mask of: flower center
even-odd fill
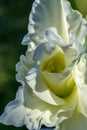
[[[41,66],[41,72],[43,79],[51,91],[58,96],[62,97],[66,97],[67,96],[72,92],[73,88],[75,85],[74,80],[72,74],[73,73],[67,74],[69,75],[65,74],[64,73],[65,67],[66,67],[65,63],[65,59],[63,50],[59,47],[56,47],[56,48],[52,54],[51,54],[47,57],[46,57],[43,59],[42,60],[40,68]]]
[[[65,61],[64,54],[63,50],[59,47],[57,47],[55,51],[51,54],[50,55],[49,57],[45,57],[42,61],[41,66],[41,70],[52,73],[62,73],[64,71],[65,67]]]

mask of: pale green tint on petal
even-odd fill
[[[48,57],[44,57],[42,58],[41,67],[41,72],[44,80],[47,85],[51,91],[55,94],[60,97],[64,97],[69,95],[72,91],[72,90],[75,85],[74,80],[72,76],[72,73],[68,74],[70,75],[65,75],[67,76],[63,78],[62,72],[63,74],[64,72],[64,70],[66,66],[65,62],[64,53],[60,47],[56,47],[56,48],[50,56],[48,54]],[[61,75],[61,79],[60,77]]]
[[[72,91],[75,86],[74,80],[73,79],[72,74],[71,74],[67,76],[63,79],[62,80],[58,74],[51,73],[43,72],[42,73],[43,77],[45,81],[45,82],[51,91],[55,94],[60,97],[66,97],[70,94],[71,94]]]
[[[46,102],[47,102],[54,105],[59,105],[65,102],[60,97],[64,97],[69,95],[72,91],[75,86],[74,80],[73,79],[72,74],[67,75],[68,71],[65,76],[58,73],[63,73],[66,66],[65,65],[64,53],[61,48],[57,46],[53,52],[51,54],[49,53],[46,54],[45,50],[43,49],[46,49],[44,44],[42,44],[38,49],[39,54],[38,54],[40,58],[38,59],[34,57],[38,62],[39,59],[41,63],[40,65],[41,73],[37,68],[37,67],[31,69],[26,77],[27,82],[35,94],[39,97]],[[40,51],[42,51],[42,55],[41,53]],[[45,73],[48,72],[50,73]],[[65,92],[66,89],[67,91]],[[59,97],[57,97],[58,95]],[[67,86],[67,89],[66,88]]]
[[[64,121],[60,124],[60,129],[58,130],[87,130],[87,117],[83,117],[85,116],[81,114],[82,113],[76,112],[72,115],[72,117]]]
[[[28,84],[31,89],[33,89],[33,92],[34,90],[37,96],[38,96],[43,100],[51,104],[57,105],[58,104],[63,104],[66,102],[64,101],[63,101],[60,97],[58,101],[58,98],[52,93],[51,93],[49,89],[47,89],[46,85],[45,85],[40,76],[38,77],[37,78],[37,73],[36,70],[34,74],[32,70],[32,72],[29,76],[27,75],[30,70],[32,67],[33,66],[34,68],[34,64],[35,64],[33,60],[32,59],[32,53],[30,53],[28,54],[27,52],[26,57],[25,56],[21,56],[20,61],[17,65],[16,67],[16,71],[18,72],[16,76],[17,81],[21,83],[22,83],[23,87],[26,83],[26,78],[28,83]],[[47,94],[47,98],[46,96]],[[39,75],[39,72],[38,74]],[[40,91],[42,92],[39,92]]]
[[[69,25],[69,30],[73,32],[73,34],[74,32],[77,40],[77,42],[78,42],[82,44],[82,46],[85,42],[85,37],[87,33],[87,21],[84,19],[83,19],[81,14],[77,11],[73,11],[74,12],[70,14],[70,16],[69,14],[67,18]]]
[[[26,108],[27,114],[27,115],[25,119],[27,124],[27,128],[30,129],[30,128],[34,129],[35,128],[37,130],[37,128],[39,129],[42,124],[43,126],[43,124],[48,127],[58,126],[57,125],[61,122],[66,119],[72,116],[72,115],[77,103],[77,93],[75,89],[70,96],[64,101],[66,101],[65,104],[57,105],[55,106],[51,104],[45,102],[39,98],[33,93],[28,91],[28,87],[26,87],[24,93],[25,96],[27,96],[26,98],[27,110]],[[46,96],[45,94],[44,96]],[[32,103],[31,101],[32,99]]]
[[[27,102],[29,105],[26,110],[27,110],[27,114],[28,113],[26,117],[27,127],[27,128],[38,129],[36,128],[40,129],[41,125],[45,125],[49,127],[55,126],[57,121],[56,115],[58,110],[59,110],[59,108],[53,105],[53,106],[45,102],[39,98],[31,92],[29,96],[29,100]],[[32,127],[30,127],[30,122],[31,124]],[[26,92],[28,90],[27,88]],[[32,103],[31,101],[32,99]]]
[[[26,82],[25,77],[30,68],[35,64],[35,63],[32,58],[33,56],[33,52],[31,53],[27,53],[26,56],[22,55],[20,56],[20,60],[16,65],[16,69],[17,73],[16,76],[16,80],[21,83],[22,83],[23,86]]]
[[[77,59],[80,54],[81,53],[83,52],[83,48],[81,44],[77,43],[79,44],[75,43],[76,42],[76,38],[75,40],[73,33],[71,38],[71,35],[70,38],[70,44],[66,45],[68,44],[64,43],[63,38],[62,40],[61,36],[59,36],[56,29],[54,28],[50,28],[46,29],[44,33],[45,33],[45,36],[47,40],[47,43],[44,43],[38,46],[34,52],[34,57],[32,58],[36,61],[40,61],[42,62],[48,60],[48,62],[50,61],[51,57],[55,57],[52,55],[56,55],[55,58],[56,65],[57,63],[59,67],[61,67],[60,71],[61,70],[63,71],[65,67],[67,68],[71,63]],[[62,59],[62,63],[61,61]]]
[[[74,75],[74,79],[77,85],[78,90],[79,89],[86,90],[87,92],[87,54],[85,54],[87,53],[83,54],[79,61],[76,65],[73,73]]]
[[[66,103],[64,105],[56,106],[49,104],[41,100],[30,90],[29,86],[24,86],[26,87],[20,87],[17,93],[16,98],[16,99],[9,103],[6,107],[4,112],[0,117],[0,123],[2,123],[8,125],[13,125],[17,127],[19,127],[25,125],[26,125],[27,128],[31,130],[33,129],[37,130],[40,129],[41,125],[46,125],[48,127],[52,127],[57,125],[62,121],[65,119],[69,118],[73,113],[74,110],[76,106],[77,101],[76,98],[76,93],[70,95],[71,99],[69,98],[71,100],[66,100]]]
[[[77,112],[78,112],[84,116],[84,119],[85,117],[87,121],[87,99],[86,101],[87,97],[87,89],[86,92],[83,88],[83,90],[81,89],[79,90],[78,91],[78,99],[77,108]],[[86,86],[87,88],[87,85]]]
[[[61,105],[65,104],[65,102],[62,98],[58,97],[49,90],[49,89],[43,80],[42,77],[38,71],[38,76],[36,72],[34,72],[30,75],[26,76],[26,79],[29,86],[30,86],[34,93],[36,95],[41,99],[46,102],[53,105]]]
[[[79,53],[74,49],[73,48],[73,47],[70,48],[66,47],[68,48],[63,48],[64,53],[65,55],[64,54],[65,58],[66,69],[69,69],[67,68],[73,65],[71,64],[75,64],[74,63],[78,57],[76,56],[78,56],[80,52]]]
[[[65,61],[64,53],[62,49],[60,47],[56,46],[55,47],[55,51],[54,49],[51,53],[47,53],[47,57],[44,52],[42,59],[41,60],[41,65],[40,66],[42,71],[44,71],[56,73],[62,73],[64,70],[66,66]]]
[[[69,38],[69,42],[68,44],[64,42],[60,35],[58,33],[56,29],[54,28],[50,28],[46,29],[44,33],[46,38],[48,42],[48,44],[47,42],[49,48],[52,48],[54,52],[55,51],[58,49],[54,49],[53,48],[53,47],[56,48],[58,45],[61,49],[65,59],[65,63],[66,67],[72,63],[73,61],[77,59],[80,54],[84,52],[84,47],[79,43],[77,41],[74,33],[70,33]],[[40,50],[43,51],[39,48],[37,48],[37,52],[39,53],[38,56],[40,55],[41,58],[41,54]],[[45,59],[48,57],[44,54],[47,52],[43,52],[45,53],[43,54]],[[58,54],[58,57],[60,57],[60,59],[62,59],[61,56],[59,56],[59,53],[55,52]],[[59,51],[60,49],[58,47]],[[51,58],[51,53],[50,56]],[[58,61],[59,62],[60,60],[58,60]],[[43,49],[44,51],[44,48]],[[52,54],[52,51],[51,52]],[[49,56],[49,53],[48,54]],[[64,63],[63,64],[64,66]]]
[[[33,5],[32,11],[30,15],[29,24],[29,29],[28,29],[31,35],[32,34],[40,35],[40,33],[44,31],[46,28],[51,27],[55,27],[58,31],[61,36],[64,40],[64,41],[68,42],[69,38],[68,33],[68,28],[67,15],[69,15],[72,11],[72,9],[68,1],[64,0],[46,0],[48,1],[44,0],[36,0]]]
[[[83,54],[78,64],[76,64],[74,72],[74,78],[78,91],[78,105],[77,110],[86,117],[87,117],[87,100],[86,102],[87,96],[87,54]]]

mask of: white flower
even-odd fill
[[[29,32],[24,38],[22,43],[28,45],[28,49],[26,55],[20,57],[20,61],[16,67],[17,73],[16,77],[17,81],[21,83],[22,85],[18,90],[16,95],[16,99],[8,104],[5,109],[4,113],[0,116],[0,122],[7,125],[13,125],[19,127],[25,125],[30,130],[34,130],[32,129],[39,130],[43,124],[48,127],[55,127],[56,130],[87,130],[87,103],[85,99],[87,98],[87,78],[86,80],[87,72],[86,68],[87,66],[87,59],[86,48],[87,40],[84,39],[87,33],[87,22],[83,19],[81,15],[78,11],[74,11],[66,0],[36,0],[33,5],[32,10],[29,21]]]

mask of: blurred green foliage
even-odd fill
[[[33,0],[3,0],[7,2],[0,3],[0,115],[4,110],[4,108],[7,103],[15,98],[15,94],[19,86],[19,85],[15,79],[16,72],[15,70],[15,66],[16,64],[19,60],[20,55],[25,53],[26,49],[26,46],[22,46],[21,43],[21,42],[24,36],[27,32],[28,20],[28,16],[30,12],[32,5]],[[7,126],[0,124],[0,130],[26,130],[26,127],[18,128],[11,126]]]
[[[72,8],[79,11],[82,15],[82,17],[86,18],[87,20],[86,16],[87,18],[87,0],[82,0],[84,1],[78,0],[67,0],[70,1]],[[81,4],[81,2],[82,2],[82,3]]]
[[[75,2],[75,0],[67,0],[70,2],[73,9],[77,9]]]

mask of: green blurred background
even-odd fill
[[[16,72],[15,70],[15,66],[16,64],[19,60],[20,55],[25,53],[26,49],[26,46],[22,46],[21,43],[22,40],[24,35],[27,33],[28,20],[29,12],[30,12],[33,0],[0,0],[0,114],[3,112],[4,108],[7,103],[15,98],[15,94],[19,86],[19,85],[15,79]],[[11,126],[7,126],[0,124],[0,130],[28,130],[24,127],[20,128],[18,128]]]
[[[26,46],[22,46],[21,43],[22,40],[24,35],[27,33],[28,20],[29,16],[28,18],[32,5],[32,2],[35,0],[0,0],[0,114],[3,112],[4,108],[7,103],[15,98],[15,94],[19,86],[19,85],[15,79],[16,72],[15,70],[15,66],[16,64],[19,60],[20,55],[25,53],[26,49],[27,49]],[[18,128],[11,126],[7,126],[0,124],[0,130],[28,130],[24,127],[20,128]],[[69,1],[73,2],[71,0]],[[72,4],[74,7],[73,3]]]

